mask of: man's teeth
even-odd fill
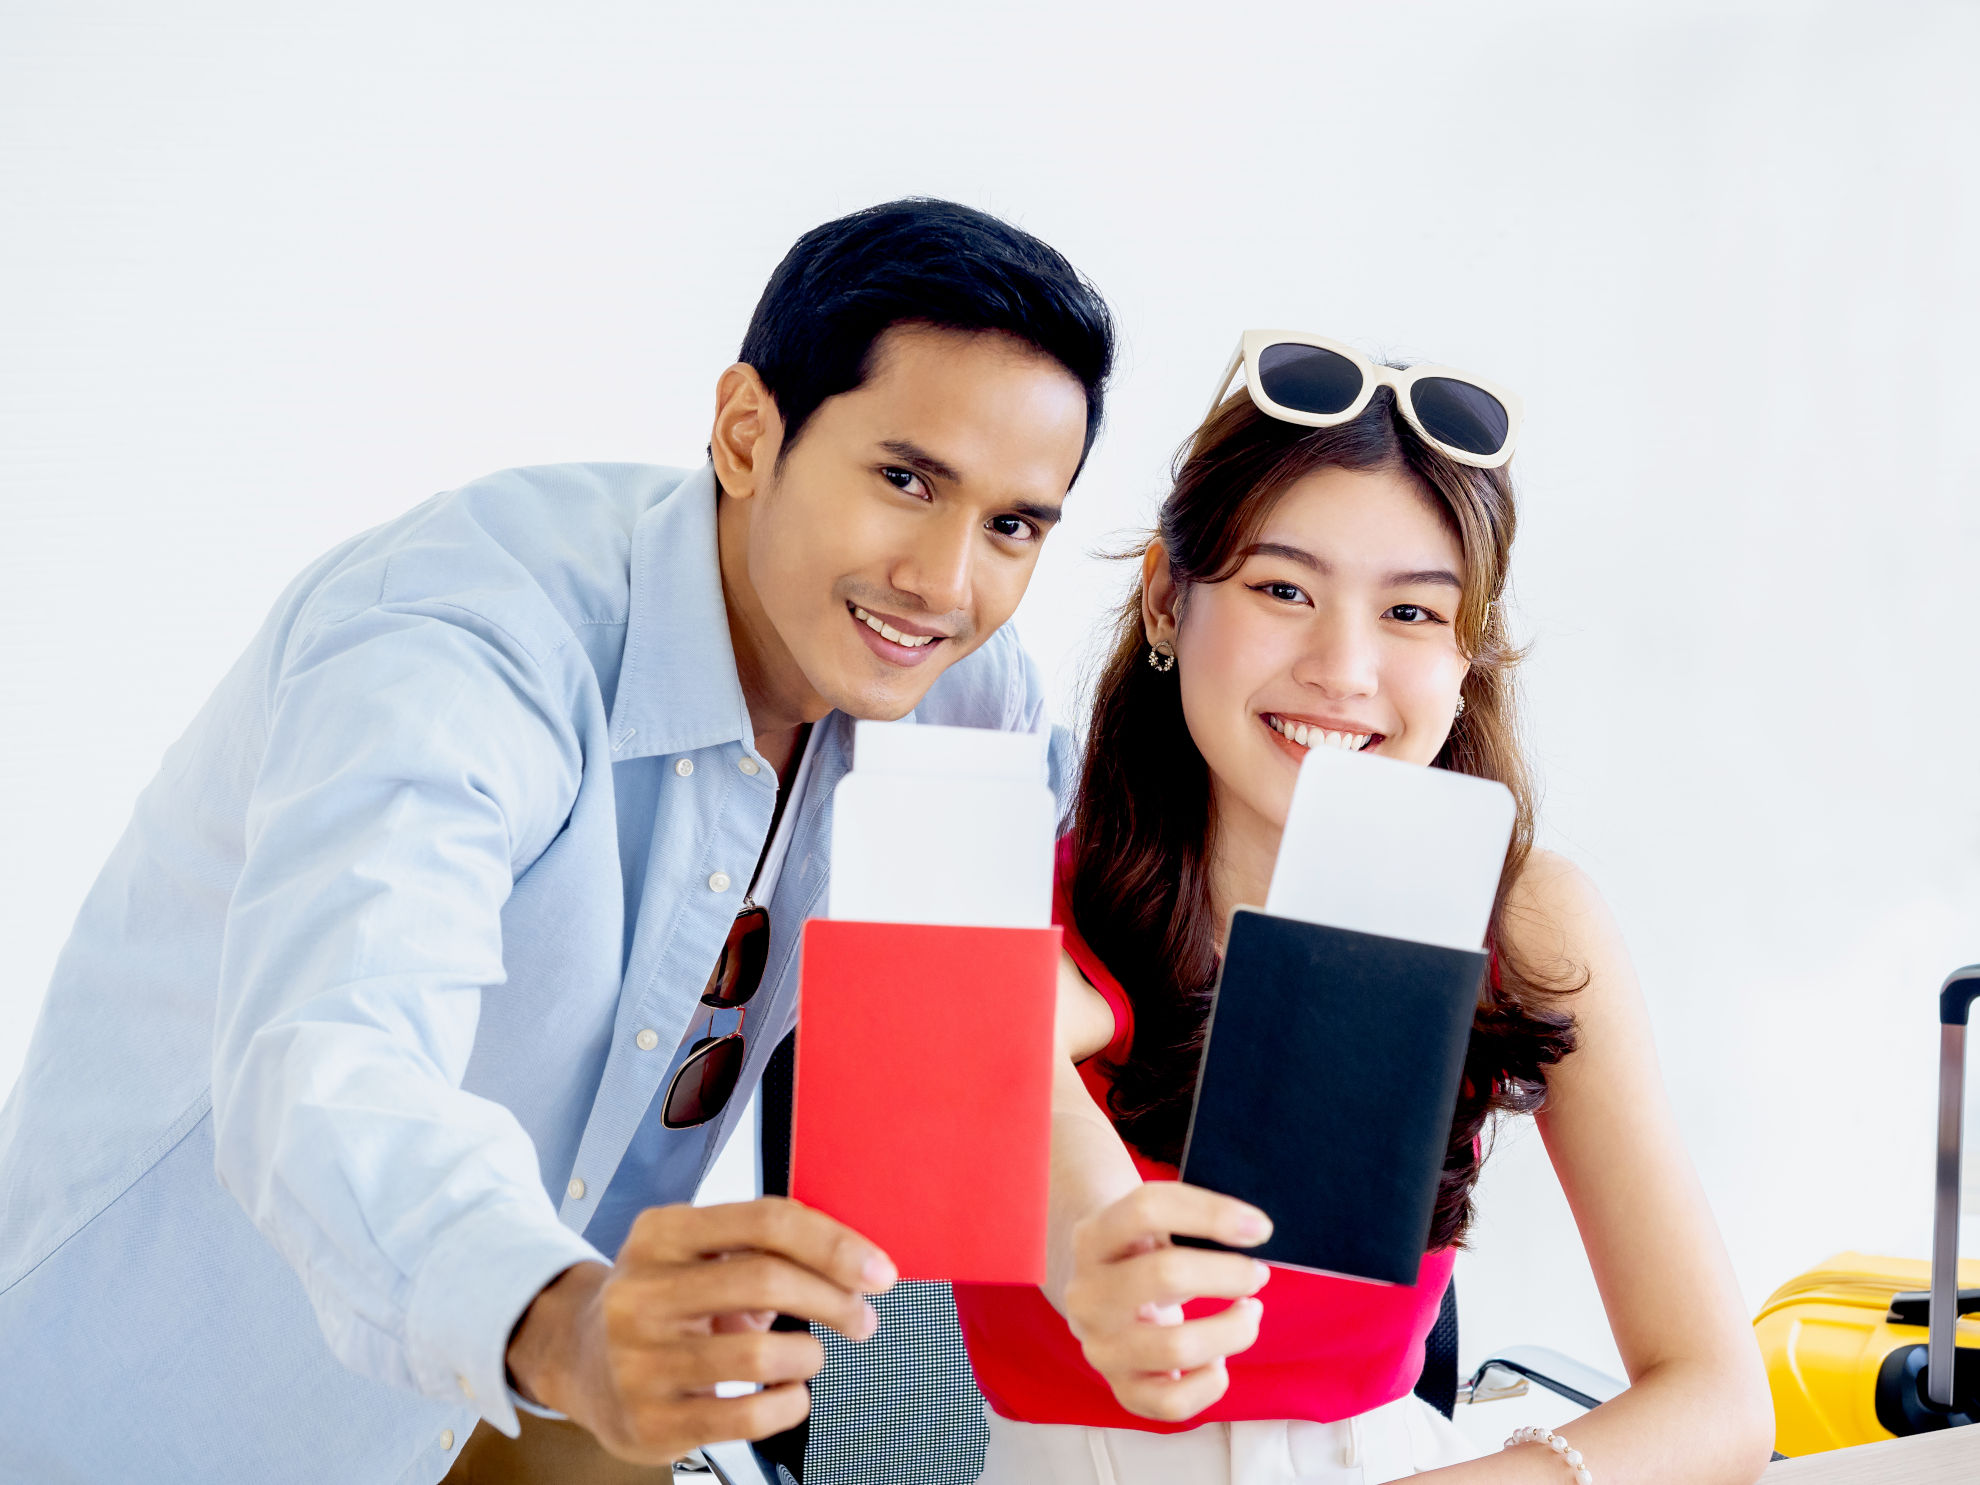
[[[1366,747],[1373,735],[1328,730],[1288,721],[1275,715],[1267,715],[1268,724],[1276,731],[1302,747],[1325,746],[1348,751],[1356,751]]]
[[[920,648],[934,642],[940,636],[903,634],[854,604],[852,610],[856,618],[891,642],[910,648]]]

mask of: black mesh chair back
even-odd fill
[[[785,1485],[973,1485],[982,1471],[988,1435],[985,1406],[969,1364],[948,1284],[904,1282],[874,1302],[881,1324],[873,1339],[854,1345],[828,1329],[813,1327],[825,1350],[825,1366],[811,1384],[812,1408],[806,1423],[755,1446],[768,1474]],[[766,1069],[761,1093],[763,1183],[767,1194],[788,1194],[795,1036],[778,1047]],[[803,1322],[779,1316],[780,1328],[803,1328]]]

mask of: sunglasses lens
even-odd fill
[[[757,907],[743,911],[732,924],[721,955],[702,995],[702,1003],[717,1008],[732,1009],[746,1003],[759,988],[767,959],[770,931],[769,913],[765,908]]]
[[[1494,456],[1505,447],[1510,421],[1506,408],[1493,395],[1470,383],[1444,377],[1428,377],[1414,383],[1409,392],[1417,416],[1430,436],[1452,447],[1480,457]]]
[[[744,1038],[738,1034],[702,1040],[695,1046],[669,1086],[663,1107],[663,1125],[668,1128],[685,1128],[704,1124],[722,1112],[737,1084],[744,1055]]]
[[[1260,389],[1275,403],[1292,410],[1323,415],[1338,414],[1351,406],[1364,388],[1361,368],[1344,356],[1322,348],[1291,343],[1275,343],[1264,348],[1258,355]]]

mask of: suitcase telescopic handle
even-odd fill
[[[1957,1313],[1957,1285],[1966,1032],[1974,1001],[1980,998],[1980,965],[1969,965],[1953,972],[1943,984],[1940,997],[1941,1042],[1936,1185],[1926,1392],[1931,1403],[1949,1409],[1953,1404]]]

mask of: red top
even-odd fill
[[[1356,1415],[1406,1395],[1422,1372],[1426,1337],[1433,1326],[1454,1265],[1454,1250],[1447,1248],[1426,1254],[1415,1286],[1385,1285],[1279,1267],[1260,1296],[1264,1306],[1257,1343],[1228,1359],[1229,1389],[1209,1409],[1187,1420],[1165,1423],[1128,1413],[1086,1359],[1063,1318],[1036,1286],[955,1284],[956,1308],[979,1387],[995,1412],[1018,1421],[1179,1432],[1213,1421],[1292,1419],[1328,1422]],[[1133,1037],[1132,1009],[1121,986],[1075,931],[1066,899],[1063,850],[1054,898],[1054,920],[1063,927],[1065,950],[1114,1011],[1115,1036],[1104,1051],[1080,1065],[1081,1076],[1104,1110],[1110,1084],[1101,1064],[1124,1061]],[[1177,1168],[1145,1159],[1129,1147],[1143,1180],[1176,1179]],[[1215,1313],[1229,1302],[1207,1298],[1185,1306],[1188,1319]]]

